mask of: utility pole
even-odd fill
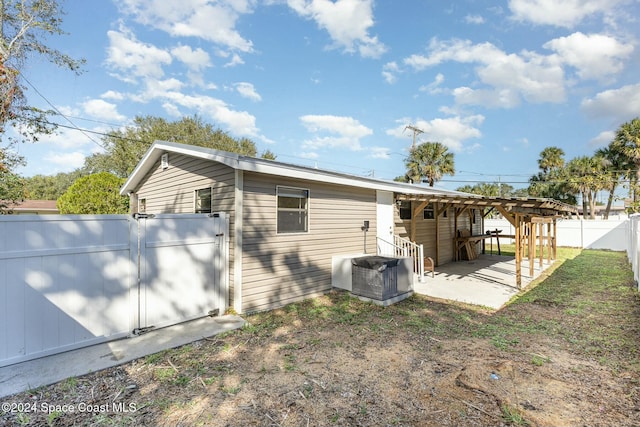
[[[416,143],[416,136],[419,134],[424,133],[424,131],[412,125],[407,125],[404,130],[408,129],[413,131],[413,137],[412,150],[415,149]]]

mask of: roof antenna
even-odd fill
[[[416,145],[416,136],[419,134],[424,133],[424,131],[410,124],[410,125],[405,126],[405,127],[403,130],[404,133],[404,130],[408,129],[413,131],[413,137],[412,150],[414,150]]]

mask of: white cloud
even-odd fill
[[[466,15],[465,18],[464,17],[466,23],[473,24],[483,24],[485,21],[483,17],[479,15]]]
[[[572,28],[574,27],[587,17],[594,14],[600,13],[608,17],[617,4],[624,2],[624,0],[565,0],[561,1],[555,0],[509,0],[509,8],[513,14],[513,19],[540,25],[550,25],[559,27]]]
[[[162,30],[173,36],[194,37],[213,42],[227,49],[243,52],[253,52],[253,42],[242,37],[235,27],[241,15],[251,13],[255,2],[250,0],[213,1],[207,0],[182,0],[178,1],[158,0],[121,0],[117,3],[123,13],[131,14],[139,23]]]
[[[444,76],[442,73],[438,73],[435,77],[433,81],[427,85],[421,86],[419,89],[420,91],[427,92],[430,94],[436,94],[442,92],[442,90],[440,86],[445,80]]]
[[[65,170],[73,170],[82,167],[86,156],[81,152],[76,151],[72,152],[63,153],[59,152],[51,152],[46,155],[44,159],[47,163],[53,164],[61,167]]]
[[[85,113],[91,116],[102,120],[109,121],[122,121],[126,120],[126,116],[118,113],[116,104],[109,103],[101,99],[94,99],[82,103],[81,105]]]
[[[239,82],[234,85],[236,89],[240,95],[253,101],[261,101],[262,99],[260,95],[256,91],[252,83],[245,82]]]
[[[598,93],[595,97],[583,100],[581,104],[581,109],[589,116],[595,118],[610,117],[614,118],[617,122],[622,123],[638,116],[640,109],[640,83],[633,85],[629,85],[616,89],[609,90]]]
[[[473,44],[472,41],[455,39],[450,41],[440,41],[432,38],[429,45],[429,55],[414,54],[404,60],[405,64],[419,71],[449,61],[479,65],[475,69],[480,81],[487,87],[481,88],[461,87],[454,90],[455,101],[461,104],[484,105],[496,107],[511,108],[519,104],[522,99],[532,103],[561,102],[565,100],[564,72],[556,55],[546,56],[525,50],[518,54],[507,54],[490,43]]]
[[[367,157],[378,159],[389,159],[390,157],[390,149],[386,147],[373,147],[368,150],[370,151]]]
[[[389,62],[384,64],[382,74],[384,78],[387,83],[392,84],[396,82],[397,80],[396,74],[400,73],[401,71],[397,63],[395,62]]]
[[[601,79],[620,72],[623,68],[623,60],[629,57],[634,49],[633,45],[621,43],[614,38],[606,35],[597,34],[585,35],[579,31],[568,36],[554,39],[544,44],[545,48],[556,51],[561,58],[563,62],[576,68],[579,77],[583,79]]]
[[[120,92],[112,90],[109,90],[101,95],[100,96],[101,98],[106,99],[116,100],[116,101],[125,99],[125,95]]]
[[[406,124],[411,123],[416,127],[424,132],[418,136],[417,141],[424,142],[428,141],[433,142],[440,142],[444,144],[452,150],[458,152],[463,150],[465,141],[472,138],[479,138],[483,135],[478,128],[484,121],[484,116],[480,115],[465,116],[467,117],[458,116],[447,118],[438,118],[426,121],[424,119],[412,120],[406,118],[397,120],[398,126],[395,128],[387,130],[386,133],[397,138],[406,139],[410,136],[408,145],[412,145],[412,134],[405,132]]]
[[[233,54],[228,62],[224,64],[224,67],[233,67],[235,66],[244,64],[244,60],[237,54]]]
[[[206,68],[211,66],[209,54],[201,48],[193,49],[190,46],[182,45],[171,49],[171,54],[182,62],[191,70],[197,72],[202,72]]]
[[[197,111],[202,116],[210,117],[214,122],[222,124],[229,128],[232,133],[242,136],[253,137],[259,136],[259,130],[256,126],[255,121],[255,116],[245,111],[239,111],[231,109],[224,101],[207,96],[200,96],[187,95],[177,92],[170,92],[163,95],[167,100],[172,102],[179,106]]]
[[[80,131],[68,128],[58,128],[55,133],[47,135],[42,135],[39,140],[39,143],[53,145],[57,147],[62,151],[70,150],[78,150],[93,143],[90,138],[99,138],[93,134],[89,134],[88,136]],[[110,129],[98,127],[91,130],[98,132],[108,132]]]
[[[334,43],[335,47],[341,47],[347,52],[352,53],[357,50],[362,57],[379,58],[387,49],[385,45],[378,40],[377,36],[370,36],[369,29],[374,25],[373,12],[373,0],[287,0],[288,5],[301,16],[308,19],[313,19],[319,27],[326,30]]]
[[[345,117],[329,115],[307,115],[299,117],[302,123],[309,132],[317,134],[313,139],[304,141],[303,146],[309,149],[328,148],[347,148],[353,151],[357,151],[362,149],[359,139],[373,134],[372,130],[363,125],[357,120],[350,117]],[[331,134],[327,136],[322,136],[322,134]]]
[[[598,148],[607,146],[611,141],[615,139],[616,133],[615,131],[603,131],[594,138],[589,141],[589,146],[593,148]]]
[[[139,42],[131,32],[125,29],[121,29],[121,31],[108,31],[109,45],[107,52],[107,63],[111,68],[127,74],[115,76],[127,82],[134,82],[138,77],[151,78],[161,78],[164,74],[163,66],[171,64],[172,60],[171,55],[166,51],[150,44]]]

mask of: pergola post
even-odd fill
[[[547,263],[550,264],[551,262],[552,242],[552,237],[551,232],[552,228],[551,227],[552,225],[550,221],[548,224],[547,222]]]
[[[534,276],[534,267],[536,244],[535,246],[536,238],[536,228],[534,223],[530,222],[528,224],[529,231],[528,242],[528,249],[529,271],[529,276],[532,277]]]
[[[552,242],[553,254],[553,258],[554,260],[558,258],[556,257],[557,241],[557,221],[554,217],[553,222],[553,238]]]
[[[544,228],[543,223],[540,223],[538,227],[539,229],[539,260],[539,265],[541,269],[543,267],[544,251]]]
[[[522,256],[521,251],[522,241],[522,227],[520,215],[516,213],[514,222],[515,232],[515,242],[516,272],[516,284],[518,289],[521,289],[521,268]]]

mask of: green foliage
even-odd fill
[[[102,172],[83,177],[77,180],[57,201],[57,206],[61,214],[123,214],[128,213],[129,203],[128,197],[124,196],[120,196],[119,191],[125,180],[107,172]]]
[[[432,188],[436,181],[440,180],[443,175],[455,175],[454,156],[445,145],[439,142],[425,142],[411,149],[409,157],[405,161],[407,178],[415,182],[419,182],[424,178],[429,184]]]
[[[632,210],[636,213],[640,211],[640,198],[639,194],[640,184],[640,116],[632,120],[621,125],[618,129],[615,137],[609,146],[613,151],[623,157],[623,169],[626,169],[624,174],[630,181],[630,190],[633,199]]]
[[[532,176],[529,180],[528,194],[534,197],[547,198],[556,200],[573,205],[576,203],[575,190],[568,185],[566,178],[564,151],[557,147],[546,147],[540,154],[538,164],[541,171],[536,175]]]
[[[19,165],[24,164],[24,158],[7,149],[0,148],[0,214],[4,212],[7,206],[7,202],[14,202],[25,198],[24,189],[24,183],[22,178],[12,171]]]
[[[468,185],[463,186],[456,189],[458,191],[492,197],[526,197],[527,195],[526,189],[522,189],[516,190],[512,185],[499,182],[487,183],[483,181],[472,186]]]
[[[78,179],[86,174],[80,170],[78,170],[68,173],[59,173],[53,176],[37,175],[29,178],[25,178],[25,198],[33,200],[56,200]]]
[[[205,123],[199,116],[185,117],[175,122],[169,122],[162,118],[150,116],[139,116],[134,119],[134,125],[121,130],[115,130],[102,139],[106,152],[95,154],[85,160],[84,168],[90,173],[108,172],[120,177],[127,177],[132,171],[154,141],[158,140],[181,143],[237,153],[248,156],[256,157],[257,152],[255,144],[247,138],[235,139],[222,130],[214,128],[211,124]],[[263,153],[263,158],[275,158],[272,152],[268,151]]]
[[[21,70],[30,56],[42,56],[51,63],[77,73],[85,60],[76,60],[45,44],[49,37],[64,34],[61,28],[63,12],[57,0],[6,0],[0,3],[1,24],[0,29],[2,40],[0,44],[0,56],[2,60],[0,64],[0,134],[4,134],[7,125],[14,125],[24,140],[37,141],[39,134],[52,132],[54,128],[45,121],[51,111],[44,111],[28,104],[25,94],[26,89],[20,80]]]

